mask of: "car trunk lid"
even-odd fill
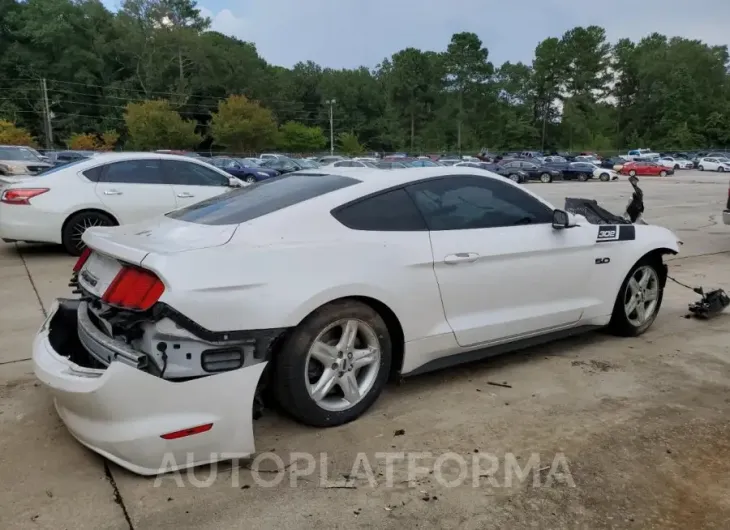
[[[237,225],[205,225],[180,221],[162,216],[151,221],[114,227],[94,227],[84,232],[83,239],[87,246],[93,250],[129,264],[140,266],[147,255],[153,253],[162,255],[222,246],[229,242],[236,230]]]

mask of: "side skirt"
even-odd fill
[[[476,361],[503,354],[562,339],[600,329],[605,326],[585,325],[518,340],[489,347],[447,356],[433,360],[407,373],[401,375],[404,377],[408,377]]]

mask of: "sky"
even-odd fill
[[[212,20],[212,29],[255,44],[260,55],[269,63],[289,67],[300,61],[311,60],[325,67],[337,68],[374,67],[385,58],[406,47],[444,51],[453,33],[468,31],[476,33],[489,51],[490,60],[497,65],[506,61],[531,63],[535,46],[546,37],[558,37],[575,26],[598,25],[604,27],[611,42],[626,37],[637,40],[654,32],[702,40],[710,44],[730,45],[730,0],[616,0],[612,2],[593,0],[198,0],[198,8]],[[111,7],[116,7],[120,0],[103,0]]]

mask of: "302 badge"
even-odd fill
[[[628,224],[626,225],[602,225],[598,227],[596,242],[600,243],[601,242],[626,241],[633,240],[635,239],[635,226]]]

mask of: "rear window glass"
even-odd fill
[[[209,225],[224,225],[239,224],[308,200],[362,182],[353,178],[334,175],[308,174],[291,174],[264,180],[246,187],[235,190],[166,214],[170,218],[193,223]]]

